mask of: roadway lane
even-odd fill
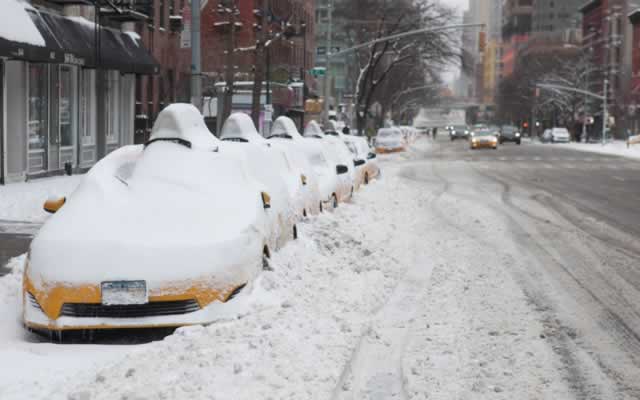
[[[547,330],[543,336],[552,346],[575,398],[640,398],[640,255],[640,162],[624,158],[570,150],[561,145],[505,144],[497,150],[469,150],[467,142],[450,142],[441,138],[424,155],[424,161],[407,169],[406,177],[445,194],[433,206],[446,227],[453,227],[471,243],[480,243],[502,257],[501,268],[514,277]],[[474,228],[488,211],[493,215],[493,227],[484,231]],[[452,216],[451,210],[462,206],[464,210]]]

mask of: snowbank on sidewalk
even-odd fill
[[[615,141],[607,143],[604,146],[600,143],[580,143],[556,144],[553,146],[558,146],[562,148],[595,153],[617,156],[636,159],[640,159],[640,145],[631,145],[628,149],[625,141]]]
[[[4,186],[0,186],[0,220],[39,222],[43,222],[49,215],[43,209],[43,204],[48,198],[58,196],[68,196],[76,189],[84,175],[75,175],[73,176],[66,176],[47,178],[21,183],[9,184]]]

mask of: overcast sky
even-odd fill
[[[461,15],[464,10],[468,9],[469,1],[475,1],[473,0],[440,0],[441,3],[452,7],[456,8]],[[443,77],[445,81],[451,83],[458,71],[458,68],[453,68],[448,72]]]

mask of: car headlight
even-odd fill
[[[467,130],[465,130],[465,134],[467,134],[468,136],[469,132],[468,130]]]
[[[516,137],[520,137],[522,135],[518,132],[516,132],[515,135]]]

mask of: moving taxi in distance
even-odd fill
[[[471,150],[485,148],[498,149],[498,134],[497,130],[489,128],[480,128],[472,132],[472,136],[470,142],[470,146]]]
[[[269,264],[268,259],[277,239],[269,234],[270,196],[262,185],[249,175],[241,160],[220,150],[221,142],[208,131],[198,110],[189,104],[174,104],[164,109],[157,118],[150,140],[144,146],[128,146],[113,152],[94,166],[77,189],[66,201],[48,202],[46,208],[55,214],[45,223],[32,242],[25,266],[23,280],[23,323],[28,329],[40,332],[95,329],[172,327],[211,322],[218,315],[221,307],[245,290],[250,290],[255,279]]]

